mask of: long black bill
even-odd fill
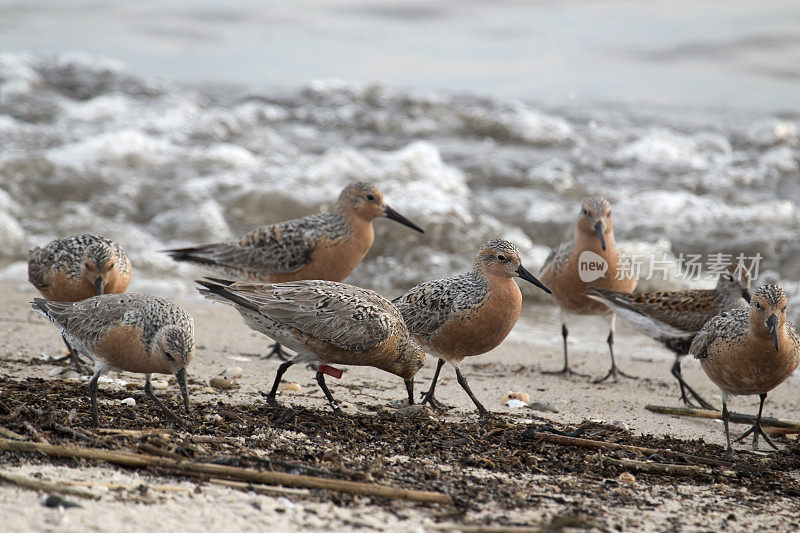
[[[105,280],[100,276],[98,276],[95,281],[95,285],[96,293],[97,296],[104,294],[105,282]]]
[[[424,233],[424,230],[393,209],[387,205],[385,208],[385,216],[390,219],[400,223],[421,233]]]
[[[602,221],[598,221],[595,225],[594,228],[600,240],[602,249],[604,252],[606,249],[606,244],[604,236],[604,226]]]
[[[551,290],[528,271],[521,265],[515,270],[520,278],[529,282],[537,286],[546,292],[552,294]]]
[[[768,330],[772,337],[774,342],[775,350],[778,351],[779,347],[777,327],[777,317],[773,312],[768,318],[766,322]]]
[[[191,411],[189,400],[187,385],[187,377],[185,368],[182,368],[175,373],[178,382],[185,407],[187,413],[190,413]]]
[[[749,290],[748,289],[744,289],[742,292],[742,297],[749,303],[751,299],[751,294]]]

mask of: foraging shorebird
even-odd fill
[[[131,278],[132,268],[125,251],[116,243],[105,238],[89,234],[55,239],[43,247],[36,247],[28,253],[28,279],[41,293],[47,300],[59,302],[75,302],[98,295],[125,292]],[[64,337],[71,359],[77,368],[81,366],[77,353]]]
[[[762,436],[774,448],[778,449],[761,428],[761,416],[767,393],[776,387],[792,374],[800,361],[800,339],[793,324],[787,321],[786,313],[787,297],[779,285],[765,285],[757,289],[752,297],[748,308],[729,310],[708,321],[691,343],[690,353],[699,359],[706,374],[722,391],[723,408],[722,412],[728,451],[732,450],[729,429],[729,413],[727,409],[727,400],[730,395],[760,395],[759,411],[754,426],[734,441],[741,441],[749,434],[753,433],[753,448],[757,448],[758,436]]]
[[[594,195],[583,199],[573,239],[553,250],[547,258],[540,274],[543,283],[552,289],[553,296],[561,311],[564,358],[564,367],[560,371],[544,373],[569,375],[576,373],[569,368],[567,345],[567,314],[610,316],[610,321],[607,342],[610,350],[611,368],[603,378],[597,379],[595,384],[610,378],[616,381],[618,375],[630,377],[616,367],[613,348],[615,324],[615,313],[603,304],[587,297],[588,286],[615,291],[630,292],[635,288],[636,280],[631,276],[626,275],[621,267],[614,236],[610,203],[600,196]]]
[[[343,189],[338,199],[335,210],[261,227],[231,241],[165,251],[175,260],[199,264],[239,280],[260,283],[273,283],[304,280],[344,281],[364,257],[374,242],[373,219],[380,217],[390,218],[423,234],[422,229],[388,206],[377,187],[364,181],[350,184]],[[285,359],[278,343],[266,357],[276,355]]]
[[[106,370],[113,369],[146,374],[145,392],[170,418],[183,425],[184,421],[163,404],[153,393],[151,382],[151,373],[173,374],[177,377],[187,414],[190,410],[186,380],[186,368],[195,353],[193,318],[186,311],[166,299],[144,294],[115,294],[96,296],[73,303],[48,301],[37,297],[31,305],[32,309],[57,325],[70,344],[92,357],[94,361],[94,373],[90,382],[90,391],[93,425],[100,426],[97,402],[98,379]]]
[[[698,401],[701,407],[714,410],[712,406],[696,393],[683,379],[681,373],[681,360],[687,354],[692,340],[708,320],[725,311],[737,308],[746,308],[750,299],[750,274],[745,268],[727,270],[721,273],[715,288],[708,290],[682,290],[645,293],[632,293],[613,291],[592,287],[587,290],[587,296],[605,304],[641,332],[662,343],[676,355],[671,371],[679,383],[681,394],[680,399],[688,406],[693,406],[690,400],[687,396],[687,392]]]
[[[480,355],[496,347],[504,340],[515,324],[521,311],[522,297],[520,290],[513,278],[519,277],[550,293],[549,289],[523,267],[516,247],[508,241],[497,239],[486,242],[477,253],[472,271],[450,277],[422,283],[393,301],[416,340],[439,359],[431,385],[422,402],[438,409],[447,408],[434,398],[435,388],[441,368],[447,361],[454,367],[458,381],[482,415],[488,412],[474,395],[461,371],[460,364],[465,357]]]
[[[326,385],[321,366],[325,364],[336,364],[374,367],[404,378],[410,404],[414,404],[413,393],[413,378],[425,361],[425,353],[411,338],[400,312],[386,299],[373,291],[341,283],[328,281],[301,281],[271,284],[260,284],[207,278],[196,282],[204,288],[198,290],[209,299],[223,302],[234,307],[250,328],[265,334],[298,353],[290,359],[281,364],[267,398],[268,403],[275,405],[278,386],[285,371],[296,363],[308,362],[320,365],[315,376],[333,411],[340,411],[339,407]]]

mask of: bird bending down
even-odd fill
[[[609,317],[609,334],[607,340],[610,352],[611,366],[607,374],[594,382],[598,383],[610,378],[617,382],[617,376],[632,377],[624,373],[616,366],[613,347],[614,341],[615,313],[603,304],[588,297],[587,290],[589,286],[615,291],[630,292],[635,288],[636,280],[622,266],[616,246],[611,215],[611,207],[607,200],[595,195],[583,199],[573,238],[552,251],[546,260],[540,275],[542,282],[552,289],[553,296],[561,311],[564,360],[564,367],[560,371],[544,373],[566,375],[579,374],[569,368],[567,342],[568,333],[567,314],[592,315],[605,315]]]
[[[65,338],[74,346],[91,357],[94,362],[94,373],[90,382],[90,392],[93,426],[99,427],[99,416],[97,402],[98,379],[106,370],[113,369],[146,374],[145,392],[164,412],[167,416],[182,425],[188,426],[153,394],[151,383],[151,373],[174,374],[178,381],[187,414],[190,410],[186,380],[186,369],[195,352],[193,319],[186,311],[166,299],[144,294],[115,294],[97,296],[74,303],[53,302],[38,298],[31,303],[31,308],[58,326]]]
[[[99,295],[125,292],[131,278],[132,268],[126,253],[117,243],[96,235],[85,234],[53,240],[43,247],[36,247],[28,252],[28,279],[47,300],[59,302],[75,302]],[[77,368],[81,369],[81,361],[78,353],[64,337],[68,352],[68,356]]]
[[[746,308],[750,299],[750,275],[745,267],[728,269],[720,273],[716,287],[709,290],[684,290],[643,293],[629,293],[590,287],[587,291],[588,296],[606,305],[642,333],[660,342],[676,354],[671,371],[678,381],[681,394],[680,398],[687,406],[694,407],[686,392],[688,392],[704,409],[715,409],[684,381],[681,371],[681,360],[687,354],[692,340],[708,320],[725,311],[736,308]]]
[[[288,368],[297,363],[334,364],[376,367],[404,379],[410,404],[414,404],[413,393],[413,378],[426,359],[423,351],[411,338],[400,313],[389,301],[373,291],[341,283],[328,281],[300,281],[270,284],[260,284],[208,278],[196,282],[204,288],[198,290],[209,299],[223,302],[234,307],[249,327],[264,334],[297,352],[291,359],[281,364],[267,398],[268,403],[275,405],[277,390],[282,377]],[[333,410],[340,411],[339,407],[326,385],[323,373],[317,369],[316,379]]]
[[[421,233],[423,230],[387,205],[382,194],[375,185],[363,181],[347,185],[342,191],[333,211],[260,227],[235,240],[186,248],[165,250],[174,260],[198,264],[239,280],[260,283],[274,283],[305,280],[343,281],[364,258],[374,242],[373,219],[380,217],[389,218]],[[277,343],[265,357],[277,356],[286,361],[287,357]]]
[[[767,394],[792,374],[800,361],[800,340],[793,324],[787,321],[786,313],[787,297],[779,286],[773,284],[760,287],[755,291],[747,308],[727,311],[709,320],[695,337],[690,346],[690,353],[699,360],[707,375],[722,391],[723,408],[722,412],[728,452],[732,451],[729,429],[729,416],[727,401],[730,395],[760,395],[759,411],[754,425],[735,441],[740,441],[753,433],[753,449],[757,448],[759,434],[771,447],[778,449],[761,428],[762,411]]]
[[[518,277],[534,284],[549,293],[549,289],[523,267],[516,247],[507,240],[497,239],[486,242],[477,254],[471,271],[446,278],[422,283],[393,301],[415,339],[438,358],[437,368],[429,389],[425,394],[422,403],[428,403],[435,408],[447,408],[436,400],[434,393],[440,371],[446,360],[454,367],[458,381],[482,415],[488,412],[474,395],[461,371],[460,364],[465,357],[480,355],[496,347],[504,340],[515,324],[521,311],[522,295],[513,278]]]

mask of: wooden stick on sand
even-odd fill
[[[400,499],[427,503],[454,504],[452,497],[445,493],[394,488],[384,485],[284,473],[280,472],[270,472],[169,458],[130,453],[122,453],[83,447],[72,447],[30,442],[23,442],[0,438],[0,449],[17,452],[42,453],[53,456],[98,460],[114,464],[137,468],[167,468],[194,474],[199,473],[212,477],[272,485],[325,490],[393,499]]]
[[[698,409],[683,407],[674,407],[651,405],[646,405],[646,409],[655,413],[706,419],[722,419],[722,413],[719,411]],[[762,417],[761,422],[762,426],[765,427],[792,429],[794,433],[800,433],[800,422],[769,417]],[[730,412],[729,420],[733,423],[752,424],[756,421],[756,416]]]

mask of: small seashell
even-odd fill
[[[291,382],[283,382],[279,384],[278,390],[283,391],[302,392],[302,388],[299,383]]]
[[[205,415],[205,420],[206,420],[213,423],[218,423],[223,421],[223,419],[219,414],[213,413],[215,414],[209,414]]]
[[[527,406],[528,404],[518,399],[512,398],[513,399],[508,399],[504,404],[510,408],[518,408]]]
[[[123,405],[131,406],[135,406],[136,402],[134,398],[130,397],[127,397],[119,402]]]
[[[238,366],[228,368],[222,373],[222,377],[229,379],[234,379],[239,378],[243,376],[243,368]]]
[[[163,390],[167,389],[169,385],[167,380],[156,380],[151,382],[152,388],[156,390]]]
[[[634,484],[636,481],[634,475],[628,472],[623,472],[618,476],[617,481],[621,483],[630,484]]]

